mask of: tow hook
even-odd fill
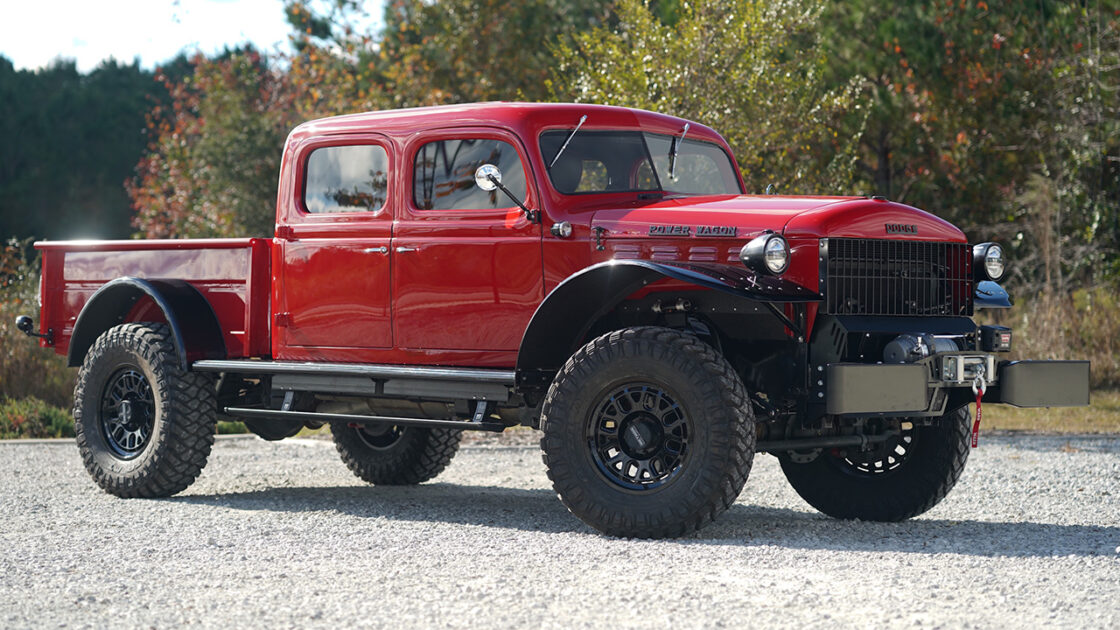
[[[978,433],[982,415],[981,408],[981,404],[983,396],[986,390],[985,371],[983,364],[979,365],[971,386],[972,391],[976,397],[976,412],[971,434],[971,447],[975,449],[978,445]]]

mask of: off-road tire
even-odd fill
[[[330,425],[334,444],[344,463],[357,477],[369,483],[379,485],[415,485],[434,478],[446,468],[458,450],[462,436],[461,430],[412,427],[352,427],[343,422],[334,422]],[[390,440],[379,439],[387,435],[393,436]]]
[[[216,417],[216,401],[213,380],[209,375],[182,371],[168,325],[160,323],[130,323],[113,327],[100,336],[86,355],[77,379],[74,412],[76,439],[84,465],[95,482],[106,492],[121,497],[167,497],[186,489],[199,475],[206,463],[214,440]],[[131,453],[122,454],[111,445],[117,442],[106,427],[115,415],[106,404],[109,390],[125,372],[133,375],[137,386],[151,394],[148,416],[151,420],[149,437]]]
[[[781,465],[787,479],[798,494],[809,504],[823,513],[836,518],[891,522],[904,520],[924,513],[939,503],[954,486],[962,473],[970,450],[970,416],[967,406],[940,417],[934,424],[914,427],[916,438],[913,450],[895,469],[875,474],[859,471],[838,453],[826,450],[812,462],[800,464],[782,457]]]
[[[568,360],[552,382],[543,405],[541,446],[548,475],[559,498],[572,513],[592,527],[610,536],[643,538],[678,537],[699,529],[731,506],[742,489],[752,465],[755,441],[754,415],[742,381],[723,356],[691,334],[660,327],[634,327],[608,333],[589,342]],[[664,446],[653,455],[632,455],[635,445],[622,446],[626,423],[645,422],[656,428],[667,416],[653,414],[649,420],[637,418],[661,400],[678,405],[683,419],[675,422],[688,428],[683,446],[670,448],[666,439],[660,441]],[[612,423],[618,435],[622,469],[629,469],[636,457],[663,458],[662,472],[651,467],[649,486],[639,476],[628,476],[615,462],[603,460],[602,436]],[[620,421],[609,420],[622,410],[621,406],[608,415],[620,392],[632,397],[630,391],[638,391],[637,401]],[[645,390],[658,395],[657,400],[640,398]],[[678,457],[670,467],[663,461]]]

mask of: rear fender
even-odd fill
[[[596,322],[616,308],[625,299],[652,283],[669,278],[701,288],[711,289],[757,302],[813,302],[821,299],[817,293],[781,278],[757,274],[743,267],[705,263],[667,263],[644,260],[612,260],[589,267],[565,279],[549,294],[537,309],[520,343],[517,366],[518,383],[527,387],[545,387],[552,376],[576,350]]]
[[[162,280],[122,277],[105,284],[92,295],[78,316],[68,350],[68,366],[79,367],[98,336],[114,326],[126,322],[129,314],[140,300],[148,298],[161,312],[170,329],[181,369],[187,370],[191,361],[205,358],[221,359],[227,356],[222,330],[214,311],[204,296],[193,286],[183,280]]]

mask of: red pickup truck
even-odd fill
[[[217,417],[239,418],[264,439],[288,438],[304,427],[329,425],[342,460],[358,477],[375,484],[413,484],[435,477],[454,456],[463,430],[500,431],[517,424],[541,428],[545,465],[560,499],[576,516],[609,535],[646,537],[681,536],[709,522],[736,500],[758,451],[775,454],[792,486],[813,507],[836,517],[899,521],[931,509],[957,481],[969,451],[971,404],[999,402],[1022,406],[1088,405],[1088,362],[1007,361],[1011,330],[973,323],[974,309],[1011,306],[998,283],[1006,265],[999,244],[969,245],[960,229],[926,212],[881,198],[747,195],[731,149],[716,132],[698,123],[645,111],[592,105],[498,103],[366,113],[311,121],[293,130],[284,147],[273,238],[37,243],[43,257],[40,324],[20,317],[20,326],[80,368],[74,407],[78,443],[86,468],[102,489],[122,497],[168,496],[188,487],[207,462]]]

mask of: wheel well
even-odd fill
[[[132,316],[152,316],[157,321],[167,321],[182,370],[187,370],[190,361],[203,358],[226,358],[226,350],[220,325],[214,312],[206,298],[187,282],[179,280],[154,280],[126,277],[106,283],[87,301],[77,319],[68,349],[68,366],[79,367],[98,336],[112,327],[130,320]]]
[[[649,261],[614,261],[589,268],[567,279],[553,290],[535,313],[522,341],[517,367],[518,387],[532,398],[546,389],[561,366],[583,344],[601,334],[626,327],[652,325],[692,332],[725,356],[744,375],[752,357],[763,357],[761,344],[790,342],[785,326],[766,302],[777,301],[774,297],[746,291],[735,285],[716,282],[700,276],[681,277],[673,267]]]

